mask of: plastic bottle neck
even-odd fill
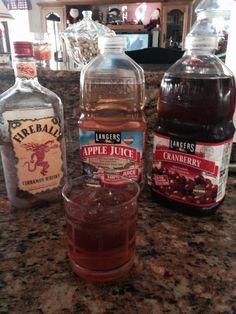
[[[213,55],[218,46],[218,41],[217,36],[200,36],[196,34],[194,35],[188,36],[186,37],[185,46],[186,54],[188,55],[192,54],[196,55]]]
[[[120,54],[124,53],[124,48],[122,47],[114,47],[108,46],[110,47],[104,47],[100,48],[100,53],[103,54]]]
[[[214,51],[215,51],[214,49],[210,50],[212,49],[200,48],[202,47],[196,48],[188,47],[185,52],[185,55],[189,55],[187,56],[194,55],[214,55]]]
[[[116,35],[118,36],[104,37],[98,37],[98,46],[101,54],[123,54],[126,44],[125,38],[122,36]]]

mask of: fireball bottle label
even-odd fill
[[[142,131],[132,131],[110,132],[89,131],[80,129],[80,156],[83,163],[83,170],[85,174],[94,173],[104,175],[108,180],[110,175],[114,179],[115,174],[127,177],[136,181],[142,181],[143,163],[144,135]]]
[[[9,135],[13,146],[16,160],[16,167],[18,182],[18,186],[19,190],[28,192],[32,194],[35,194],[58,187],[63,177],[62,166],[62,154],[60,144],[61,135],[60,122],[57,117],[47,117],[49,118],[33,119],[8,120]]]
[[[194,142],[176,137],[170,137],[154,132],[153,164],[152,173],[152,189],[157,193],[173,200],[192,205],[199,206],[211,206],[219,202],[224,198],[228,173],[228,167],[232,143],[232,139],[228,141],[217,143]]]

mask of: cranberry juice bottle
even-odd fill
[[[189,37],[186,41],[186,54],[172,66],[163,77],[158,104],[158,123],[154,135],[152,178],[152,190],[155,194],[157,199],[175,209],[187,211],[191,214],[212,214],[225,197],[225,193],[234,127],[232,120],[235,107],[235,83],[233,75],[227,67],[211,52],[214,48],[215,37],[206,37],[202,39],[197,39]]]
[[[144,167],[143,160],[146,125],[145,119],[142,110],[144,103],[144,74],[142,69],[131,59],[124,52],[124,37],[120,36],[113,37],[99,37],[99,48],[101,53],[87,66],[81,71],[81,94],[82,98],[81,105],[81,115],[79,121],[80,149],[80,155],[83,165],[83,170],[85,174],[95,173],[100,175],[104,175],[106,179],[116,179],[115,175],[124,176],[134,180],[143,185],[144,181],[143,168]]]

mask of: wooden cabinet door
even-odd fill
[[[64,43],[61,37],[60,33],[64,31],[66,27],[66,10],[64,5],[57,5],[55,2],[55,5],[50,5],[46,3],[42,3],[40,4],[41,10],[41,24],[42,32],[48,34],[48,38],[52,46],[52,52],[53,50],[55,60],[59,59],[58,58],[58,56],[62,51],[63,59],[65,62],[67,58],[67,57]],[[50,17],[49,20],[46,18]]]
[[[47,26],[47,22],[46,18],[52,13],[60,17],[60,21],[58,24],[58,29],[61,33],[66,27],[66,16],[65,7],[63,6],[45,6],[41,7],[41,23],[43,32],[48,32]]]
[[[177,48],[184,49],[184,44],[185,38],[189,30],[190,25],[192,16],[191,3],[186,3],[181,2],[177,3],[162,3],[161,22],[161,30],[160,47],[165,48]]]

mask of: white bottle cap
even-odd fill
[[[107,37],[109,36],[105,37],[104,36],[98,37],[98,47],[100,50],[107,49],[115,49],[113,48],[124,49],[126,46],[126,40],[125,36],[120,36],[116,35],[118,36]]]

